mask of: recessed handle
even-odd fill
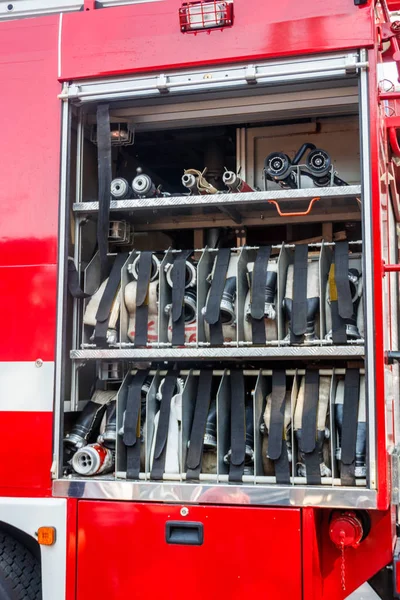
[[[166,524],[166,541],[168,544],[189,545],[202,545],[204,537],[203,527],[203,523],[194,522],[168,521]]]

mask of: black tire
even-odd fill
[[[9,535],[0,530],[0,600],[42,600],[41,581],[41,568],[39,562],[26,547]]]

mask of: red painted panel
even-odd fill
[[[52,459],[52,439],[53,417],[52,412],[0,412],[0,436],[2,447],[0,466],[0,496],[21,496],[34,497],[51,495],[51,478],[50,474]]]
[[[374,289],[374,309],[376,317],[374,324],[375,368],[376,409],[375,418],[375,424],[377,440],[377,459],[376,463],[378,498],[378,508],[384,510],[389,506],[388,465],[388,460],[386,432],[386,408],[384,372],[385,364],[384,353],[383,312],[382,231],[381,196],[379,159],[379,149],[380,139],[379,132],[382,125],[381,117],[378,111],[378,89],[375,82],[377,81],[376,56],[374,51],[369,51],[369,70],[370,99],[369,108],[371,168],[372,222],[374,237],[373,243]]]
[[[323,600],[340,600],[345,598],[353,591],[392,561],[394,544],[394,528],[395,518],[394,511],[390,509],[385,513],[370,512],[371,522],[371,531],[364,541],[356,548],[345,549],[345,579],[346,591],[341,590],[341,558],[340,551],[330,542],[328,533],[329,523],[329,512],[325,510],[320,533],[321,547],[321,569],[323,581]]]
[[[256,59],[297,54],[325,52],[373,45],[373,18],[371,2],[362,7],[356,7],[351,0],[294,2],[290,0],[267,2],[263,0],[252,0],[251,4],[241,1],[234,3],[234,25],[227,29],[200,33],[196,35],[180,33],[178,9],[182,4],[181,0],[165,0],[161,2],[147,3],[109,9],[99,9],[63,15],[61,70],[63,80],[87,77],[96,77],[117,73],[178,68],[188,66]]]
[[[66,572],[66,600],[76,600],[76,579],[77,557],[77,527],[78,503],[76,499],[67,499],[67,549]]]
[[[300,510],[296,509],[202,506],[189,507],[188,517],[181,517],[179,506],[91,501],[78,501],[78,552],[77,599],[100,598],[115,600],[122,598],[162,598],[166,600],[212,600],[266,597],[276,600],[301,600],[301,575]],[[172,545],[165,542],[166,521],[199,522],[204,524],[204,542],[202,546]]]
[[[2,316],[1,329],[2,342],[0,346],[0,361],[28,361],[40,358],[45,361],[54,361],[56,306],[56,287],[57,267],[53,266],[0,267],[0,312]]]
[[[57,98],[60,88],[57,77],[58,16],[53,16],[0,23],[0,79],[3,83],[3,92],[1,96],[1,125],[0,148],[2,180],[0,188],[0,204],[2,211],[0,223],[0,265],[56,263],[57,245],[60,143],[60,102]]]

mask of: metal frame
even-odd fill
[[[163,76],[149,76],[67,84],[60,96],[63,100],[62,176],[60,208],[61,217],[60,238],[65,240],[66,223],[68,219],[67,193],[69,104],[79,102],[148,97],[166,91],[186,91],[189,83],[191,91],[214,89],[230,89],[238,85],[256,81],[268,84],[309,79],[312,72],[318,78],[361,71],[359,87],[363,167],[363,208],[365,253],[372,252],[371,208],[368,124],[368,83],[366,53],[362,50],[359,59],[358,53],[304,58],[292,61],[277,61],[255,66],[236,65],[228,69],[210,69],[211,77],[202,80],[200,70]],[[91,349],[70,351],[70,358],[77,361],[72,369],[76,370],[87,360],[110,359],[170,361],[179,360],[225,359],[332,358],[363,358],[365,349],[362,345],[293,347],[231,347],[217,348],[201,347],[180,349],[168,347],[141,349],[124,348],[122,344],[115,349],[103,350]],[[290,487],[265,485],[260,482],[248,487],[245,483],[239,487],[250,499],[251,503],[269,505],[352,507],[376,508],[377,493],[374,489],[331,487],[322,486],[315,488],[298,485]],[[193,491],[211,487],[184,483],[123,482],[106,478],[97,480],[63,479],[55,481],[53,489],[55,495],[79,497],[148,500],[161,500],[166,489],[175,490],[180,496],[176,501],[193,502]],[[230,202],[249,204],[269,199],[273,196],[285,200],[308,198],[317,191],[319,197],[355,197],[360,194],[361,186],[349,186],[345,189],[336,188],[267,192],[255,192],[251,194],[226,194],[200,197],[201,206]],[[56,375],[55,447],[60,449],[62,381],[63,312],[65,284],[65,244],[59,244],[59,307],[57,321],[57,352]],[[179,207],[194,205],[199,206],[199,197],[168,197],[160,200],[146,199],[111,203],[112,210]],[[374,314],[372,272],[370,261],[365,261],[364,268],[366,279],[366,320],[372,324]],[[370,488],[376,485],[375,462],[376,445],[374,423],[369,419]],[[76,202],[74,210],[78,217],[76,221],[76,235],[80,235],[80,221],[83,215],[95,212],[97,203]],[[373,330],[368,328],[367,371],[372,374],[374,370]],[[369,414],[373,414],[375,393],[373,376],[367,380]],[[77,170],[77,190],[81,183],[82,165],[78,159]],[[234,488],[219,484],[219,488],[232,492]],[[310,67],[311,61],[318,61],[318,66]],[[74,258],[79,262],[80,257],[78,249]],[[72,410],[77,409],[76,402],[72,402]],[[189,74],[194,79],[188,83]]]
[[[372,206],[371,183],[369,113],[369,95],[368,72],[364,70],[360,72],[360,128],[361,168],[363,188],[363,216],[362,220],[363,230],[363,278],[364,292],[365,322],[371,324],[366,329],[365,341],[366,347],[366,357],[365,361],[366,375],[367,407],[368,430],[369,482],[371,488],[376,489],[376,439],[375,418],[371,418],[375,413],[376,396],[375,383],[375,354],[374,329],[372,325],[374,321],[374,300],[373,267],[372,261],[374,238],[372,223]],[[360,55],[364,60],[367,56],[366,50],[361,50]]]
[[[75,103],[81,103],[118,100],[128,100],[159,97],[164,94],[174,94],[204,91],[233,89],[250,85],[267,86],[288,83],[297,83],[310,80],[341,78],[351,74],[355,75],[359,70],[368,67],[367,60],[360,61],[358,52],[348,52],[291,59],[285,59],[245,65],[236,64],[225,67],[211,67],[205,72],[204,68],[187,71],[172,72],[159,74],[98,80],[85,80],[77,82],[65,83],[59,98],[71,100]]]

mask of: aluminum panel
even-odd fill
[[[334,508],[348,508],[371,509],[376,508],[377,491],[358,488],[343,488],[300,486],[283,486],[218,484],[214,486],[209,483],[150,482],[146,481],[135,482],[102,480],[83,480],[58,480],[53,482],[53,495],[59,497],[69,497],[88,498],[100,500],[149,501],[174,502],[188,504],[207,503],[234,504],[250,504],[266,506],[308,506]]]

